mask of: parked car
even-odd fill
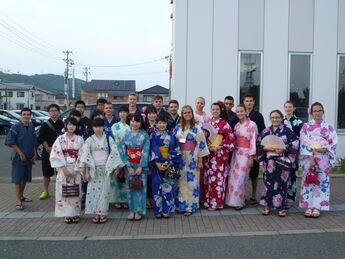
[[[0,115],[6,116],[7,117],[11,119],[18,120],[19,122],[20,118],[20,112],[19,114],[15,112],[12,110],[6,110],[0,109]],[[36,119],[35,118],[31,118],[31,121],[35,127],[40,125],[41,123],[40,121],[36,121]]]
[[[49,119],[49,116],[42,115],[41,113],[36,110],[31,110],[32,112],[32,119],[33,119],[40,125],[45,121]],[[19,110],[11,110],[13,111],[19,115],[20,115],[21,111]]]
[[[0,135],[7,135],[8,132],[12,125],[16,123],[17,122],[18,122],[17,120],[9,119],[8,117],[1,115],[0,116]]]

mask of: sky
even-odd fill
[[[172,28],[170,16],[172,7],[169,0],[69,0],[0,0],[0,70],[4,72],[27,74],[27,75],[50,73],[63,75],[66,66],[62,59],[66,57],[61,51],[70,50],[74,53],[69,56],[74,60],[75,76],[85,80],[83,73],[83,67],[91,67],[89,79],[135,80],[138,91],[158,84],[168,88],[169,63],[163,58],[170,54]],[[95,67],[98,66],[118,66],[142,63],[156,60],[160,61],[138,66],[112,67]]]

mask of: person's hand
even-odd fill
[[[209,151],[214,152],[218,151],[217,150],[216,148],[212,147],[211,148],[210,146]]]
[[[31,159],[32,163],[33,162],[37,160],[37,154],[35,154]]]
[[[275,151],[277,154],[283,154],[285,151],[285,149],[280,148],[276,148]]]
[[[249,168],[253,167],[254,161],[253,162],[253,157],[251,156],[248,158],[247,165]]]
[[[314,151],[318,153],[323,153],[327,152],[327,149],[325,148],[313,148],[313,152]]]
[[[63,167],[62,169],[63,173],[66,178],[71,177],[71,173],[68,171],[66,167]]]
[[[129,175],[134,176],[135,174],[135,170],[132,168],[128,168],[128,171]]]
[[[47,146],[49,147],[45,148],[48,153],[50,154],[52,149],[52,147]]]
[[[136,169],[135,174],[137,175],[141,175],[142,171],[142,168],[140,167]]]
[[[203,169],[203,165],[202,158],[199,158],[198,161],[198,165],[197,165],[199,169]]]
[[[268,147],[264,147],[263,150],[267,152],[275,152],[275,149],[273,148]]]
[[[90,181],[91,180],[91,176],[89,171],[88,169],[85,173],[84,178],[86,181]]]
[[[26,155],[25,157],[24,153],[20,152],[19,155],[21,161],[23,162],[27,160]]]
[[[310,168],[312,168],[310,169],[315,168],[316,164],[314,157],[311,156],[310,159]]]

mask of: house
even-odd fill
[[[270,111],[277,109],[283,110],[284,101],[291,99],[297,106],[296,114],[304,120],[309,120],[307,109],[315,101],[321,102],[325,109],[325,120],[336,127],[338,135],[338,157],[345,156],[345,9],[345,1],[341,0],[231,0],[213,0],[208,1],[188,0],[174,0],[172,5],[173,9],[172,22],[173,34],[171,96],[182,104],[192,104],[198,95],[206,98],[206,112],[211,103],[231,94],[239,104],[244,94],[249,91],[256,96],[256,109],[261,112],[269,125],[268,119]]]
[[[138,101],[143,102],[147,102],[152,103],[153,101],[153,97],[156,95],[160,95],[163,97],[163,101],[164,105],[167,105],[169,101],[169,89],[163,87],[159,85],[154,85],[156,86],[153,86],[144,90],[137,92],[138,96]]]
[[[56,101],[55,99],[56,93],[50,91],[37,87],[36,86],[35,99],[35,109],[40,110],[46,110],[49,105],[55,103]]]
[[[21,83],[0,83],[0,95],[1,97],[0,101],[0,105],[2,109],[21,109],[24,107],[28,107],[32,109],[35,109],[35,99],[36,87],[33,85]]]
[[[106,98],[109,102],[126,102],[129,93],[136,91],[135,80],[91,80],[93,81],[87,82],[82,85],[81,98],[86,104],[94,104],[98,98],[102,97]]]

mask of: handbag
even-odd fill
[[[134,176],[130,178],[129,182],[129,186],[130,190],[139,190],[143,188],[143,184],[140,176]]]
[[[123,168],[120,168],[118,172],[116,178],[119,183],[124,183],[125,181],[125,172]]]
[[[66,198],[73,197],[79,197],[80,195],[80,185],[75,183],[75,181],[72,182],[74,183],[70,183],[62,184],[62,197]]]
[[[320,184],[320,182],[318,178],[318,171],[317,173],[316,169],[309,169],[307,173],[306,172],[305,183],[309,185],[309,184],[313,184],[318,185]]]
[[[275,166],[280,169],[283,170],[291,170],[295,168],[294,162],[293,164],[288,158],[282,157],[277,157],[274,161]]]

